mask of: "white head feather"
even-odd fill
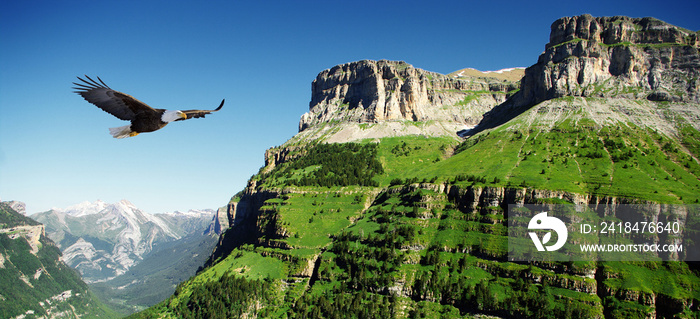
[[[161,120],[166,123],[169,123],[176,120],[186,118],[186,114],[178,110],[166,110],[161,117]]]

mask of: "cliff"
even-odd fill
[[[433,121],[469,126],[473,126],[479,122],[483,113],[506,100],[511,91],[517,90],[518,83],[493,77],[461,76],[450,76],[415,68],[406,62],[361,60],[357,62],[346,63],[321,72],[312,83],[312,92],[309,112],[302,115],[299,125],[300,132],[319,126],[323,123],[378,123],[396,121],[424,122]]]
[[[652,18],[607,17],[595,18],[589,15],[558,19],[552,24],[550,39],[536,65],[528,69],[522,83],[524,102],[535,103],[548,99],[564,96],[584,96],[642,98],[657,101],[700,102],[700,60],[698,34]]]
[[[552,23],[549,43],[545,44],[545,51],[540,55],[536,64],[527,68],[521,82],[520,91],[507,101],[485,114],[479,130],[499,125],[508,121],[533,106],[544,101],[565,97],[597,98],[631,100],[641,100],[681,104],[683,109],[693,109],[693,119],[697,120],[697,105],[700,101],[700,44],[697,33],[651,18],[607,17],[593,17],[589,15],[562,18]]]

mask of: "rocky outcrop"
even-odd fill
[[[269,220],[275,218],[275,214],[266,214],[262,208],[268,199],[275,198],[283,194],[277,191],[263,190],[256,190],[256,184],[251,180],[245,190],[225,207],[226,214],[229,224],[229,228],[219,237],[219,241],[213,251],[206,263],[205,267],[211,265],[219,258],[223,256],[227,256],[234,248],[247,243],[251,243],[260,244],[258,238],[267,234],[274,234],[278,231],[275,220]]]
[[[267,150],[266,151],[264,156],[265,160],[264,172],[268,172],[273,170],[277,166],[299,156],[303,155],[303,147],[297,146],[283,146],[279,147],[274,147]]]
[[[217,209],[214,217],[212,222],[205,232],[205,233],[210,234],[221,234],[230,227],[227,211],[228,211],[228,206]]]
[[[40,242],[41,237],[45,235],[45,226],[40,224],[41,225],[23,225],[2,229],[0,229],[0,234],[7,234],[10,239],[16,239],[21,237],[25,239],[31,248],[30,252],[35,255],[37,254],[42,245]]]
[[[700,103],[700,43],[697,33],[674,26],[653,18],[602,17],[582,16],[560,18],[552,24],[550,38],[536,64],[526,69],[519,92],[506,102],[484,115],[484,119],[479,126],[480,130],[505,123],[534,105],[548,100],[565,97],[575,97],[658,101],[691,104]]]
[[[13,209],[17,212],[21,214],[26,215],[26,205],[24,202],[18,201],[7,201],[4,203],[6,203]]]
[[[588,15],[558,19],[552,25],[549,43],[536,64],[526,70],[521,89],[523,101],[532,104],[549,99],[565,96],[621,97],[669,101],[700,102],[700,44],[698,34],[652,18],[607,17],[595,18]]]
[[[406,62],[361,60],[336,66],[320,73],[312,84],[312,94],[309,112],[302,115],[299,125],[300,132],[319,124],[336,121],[362,123],[375,123],[394,120],[423,121],[433,120],[473,124],[478,123],[483,113],[505,100],[508,92],[517,89],[517,83],[484,78],[461,78],[448,76],[415,68]]]

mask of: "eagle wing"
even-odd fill
[[[223,99],[219,106],[216,109],[212,110],[190,110],[180,111],[186,114],[187,118],[181,118],[176,120],[176,121],[194,118],[206,117],[204,116],[213,112],[219,111],[222,107],[225,101],[225,99]]]
[[[144,103],[127,94],[114,90],[109,87],[98,77],[99,83],[86,75],[85,76],[88,80],[77,78],[85,84],[72,82],[77,87],[74,87],[76,93],[80,95],[89,102],[97,106],[101,109],[109,113],[122,120],[133,120],[137,113],[148,112],[155,112],[157,111]]]

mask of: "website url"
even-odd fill
[[[584,244],[580,244],[581,251],[586,252],[683,252],[683,244],[663,244],[665,245],[657,244]]]

